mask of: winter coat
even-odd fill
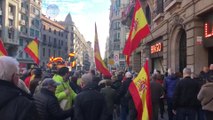
[[[74,100],[76,96],[76,94],[71,88],[69,85],[69,81],[65,82],[64,81],[62,76],[56,74],[56,75],[53,76],[53,80],[58,83],[60,83],[60,85],[58,85],[55,92],[55,96],[56,96],[59,102],[63,100],[63,99],[67,99],[68,101],[67,105],[65,106],[65,110],[67,110],[71,108],[72,107],[72,103]],[[70,91],[70,95],[68,97],[64,91],[67,89],[71,90]]]
[[[63,120],[68,117],[70,117],[72,112],[71,109],[67,110],[68,111],[63,111],[60,107],[59,103],[57,99],[54,94],[55,93],[53,93],[47,89],[43,88],[42,88],[39,93],[35,94],[34,96],[35,102],[40,119],[38,120]]]
[[[207,83],[202,86],[200,91],[197,97],[201,102],[202,108],[204,110],[213,111],[213,93],[212,95],[213,87],[213,83],[211,82],[209,83]]]
[[[152,104],[155,105],[159,105],[160,99],[160,98],[164,93],[163,88],[161,84],[155,81],[151,81],[150,84],[151,94]]]
[[[81,88],[78,84],[77,86],[77,81],[76,83],[72,81],[69,83],[71,88],[72,88],[74,92],[78,94],[79,93],[81,92]]]
[[[202,80],[203,84],[208,80],[209,74],[208,72],[206,73],[202,71],[201,71],[199,75],[199,78]]]
[[[131,82],[132,82],[132,78],[128,78],[124,81],[123,82],[118,92],[118,94],[121,100],[120,99],[120,104],[123,106],[127,106],[128,107],[129,98],[127,96],[128,89]]]
[[[111,115],[113,114],[114,105],[117,95],[116,96],[116,91],[110,87],[106,86],[108,87],[102,88],[100,92],[104,95],[107,107],[108,110],[107,111],[108,114]]]
[[[105,100],[103,95],[97,91],[95,90],[95,86],[91,85],[87,85],[82,91],[82,92],[77,95],[74,105],[74,112],[75,120],[103,120],[102,116],[103,117],[104,116],[106,108],[105,107]]]
[[[181,108],[187,108],[196,109],[198,108],[200,104],[197,98],[197,97],[199,90],[199,85],[197,81],[193,79],[190,78],[190,77],[186,77],[184,78],[178,82],[177,86],[176,86],[173,98],[174,102],[174,109]]]
[[[165,83],[166,97],[169,98],[173,98],[173,96],[177,82],[179,81],[178,77],[177,77],[173,74],[168,76],[165,78]]]
[[[2,80],[0,80],[0,97],[1,95],[0,102],[0,120],[37,120],[38,116],[35,105],[31,96],[16,86],[10,82]]]
[[[36,88],[41,80],[41,78],[34,78],[34,79],[30,81],[30,84],[29,89],[32,95],[34,94]]]

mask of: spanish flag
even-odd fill
[[[123,50],[123,54],[126,55],[131,55],[132,52],[137,48],[140,43],[141,40],[147,36],[150,32],[149,26],[146,19],[145,15],[140,4],[140,1],[138,0],[136,0],[134,11],[134,13],[130,29],[130,32],[124,48]]]
[[[151,96],[150,85],[149,75],[148,64],[148,60],[147,60],[141,70],[137,77],[130,83],[129,90],[134,102],[135,106],[136,109],[138,114],[137,115],[137,120],[151,120],[152,112]]]
[[[2,40],[0,38],[0,56],[7,56],[8,54],[5,48],[4,47]]]
[[[100,54],[99,43],[98,41],[97,28],[95,23],[95,36],[94,49],[94,53],[95,59],[96,69],[99,71],[105,76],[111,77],[111,74],[106,66],[103,61]]]
[[[38,48],[39,42],[36,37],[34,40],[27,45],[24,49],[25,52],[29,54],[36,64],[39,64],[39,49]]]

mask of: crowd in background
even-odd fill
[[[98,74],[95,70],[91,70],[85,73],[78,71],[70,72],[68,68],[64,66],[60,66],[55,72],[47,72],[36,66],[30,67],[32,68],[20,75],[19,72],[19,64],[16,59],[2,55],[0,58],[0,119],[3,120],[137,120],[137,114],[132,97],[128,89],[131,82],[137,75],[137,73],[129,71],[116,71],[112,72],[112,76],[105,76]],[[196,120],[213,120],[213,64],[208,67],[204,67],[199,76],[192,76],[192,72],[190,68],[184,68],[181,74],[180,72],[175,73],[170,67],[166,73],[160,73],[160,71],[156,70],[150,76],[151,80],[150,82],[152,106],[152,120],[158,120],[159,116],[162,119],[166,118],[165,111],[167,111],[169,120]]]

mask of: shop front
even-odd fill
[[[156,41],[158,42],[151,43],[150,48],[150,54],[151,64],[151,68],[150,72],[153,73],[154,70],[158,70],[162,72],[161,73],[165,72],[163,70],[163,62],[162,64],[163,60],[163,42],[161,41]]]
[[[205,16],[204,27],[204,41],[203,39],[204,47],[207,49],[208,53],[208,64],[213,64],[213,14],[208,15],[206,18]]]

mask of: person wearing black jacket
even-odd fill
[[[190,77],[191,75],[191,69],[189,68],[184,68],[183,72],[183,76],[184,78],[178,82],[177,86],[176,86],[173,98],[174,98],[174,109],[173,111],[175,115],[176,113],[177,119],[178,120],[186,120],[186,117],[188,117],[188,120],[195,120],[196,118],[196,110],[197,110],[199,106],[199,102],[197,98],[197,95],[199,91],[199,86],[198,82]]]
[[[0,59],[0,97],[1,95],[0,102],[0,120],[37,120],[37,113],[35,105],[31,96],[24,91],[17,87],[19,79],[18,71],[19,67],[18,68],[19,64],[17,60],[11,57],[5,56],[1,56]]]
[[[37,93],[34,96],[35,101],[37,109],[39,116],[39,120],[63,120],[71,116],[72,114],[72,109],[71,109],[64,111],[61,109],[58,101],[54,94],[56,88],[59,83],[57,83],[51,78],[47,78],[41,83],[42,85],[41,90]]]
[[[91,74],[83,74],[81,84],[82,90],[77,96],[75,100],[74,106],[74,115],[75,119],[73,120],[104,120],[107,118],[106,109],[105,99],[103,95],[96,90],[96,84],[93,83],[93,78]]]

